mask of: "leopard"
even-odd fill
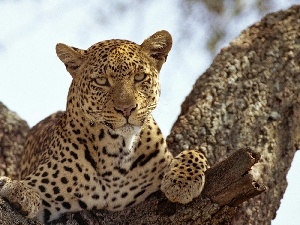
[[[84,210],[99,209],[116,211],[135,206],[144,201],[148,196],[157,191],[161,190],[169,201],[187,204],[200,195],[205,183],[205,172],[209,166],[204,154],[196,150],[185,150],[176,156],[168,149],[166,141],[152,114],[158,103],[161,91],[160,87],[159,76],[162,66],[166,61],[173,43],[171,34],[164,29],[153,34],[139,45],[131,41],[120,39],[114,39],[98,42],[85,50],[60,43],[56,44],[56,52],[58,57],[64,64],[72,79],[67,98],[66,111],[60,111],[51,115],[34,126],[29,132],[24,145],[24,151],[20,166],[20,177],[15,180],[5,176],[0,178],[0,196],[5,199],[23,215],[29,218],[35,218],[45,223],[58,219],[64,213]]]

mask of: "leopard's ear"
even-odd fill
[[[59,42],[56,46],[56,53],[59,58],[65,65],[67,70],[71,75],[74,79],[78,73],[78,68],[83,64],[85,53],[86,51],[60,43]]]
[[[155,60],[158,71],[161,69],[163,63],[166,61],[168,54],[171,49],[172,45],[172,37],[168,31],[163,30],[155,33],[143,42],[141,45],[142,50],[149,56]]]

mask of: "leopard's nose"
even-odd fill
[[[119,113],[123,114],[124,117],[129,117],[131,115],[132,111],[134,111],[136,109],[137,105],[119,105],[121,106],[117,106],[113,108]]]

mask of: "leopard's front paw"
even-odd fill
[[[12,180],[8,177],[2,176],[4,177],[0,177],[0,196],[8,200],[11,205],[19,211],[23,215],[29,217],[27,218],[32,218],[36,216],[38,212],[40,207],[41,201],[40,195],[34,190],[30,188],[25,184],[22,181]]]
[[[174,158],[170,166],[170,171],[166,173],[162,181],[161,185],[161,189],[165,194],[168,199],[173,202],[178,202],[182,204],[185,204],[192,201],[194,197],[198,197],[203,189],[205,181],[205,177],[204,172],[208,167],[206,159],[202,153],[192,150],[181,152],[178,156]]]

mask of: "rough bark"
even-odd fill
[[[58,224],[88,224],[231,224],[270,224],[271,219],[275,217],[281,199],[286,187],[286,175],[296,150],[300,144],[300,45],[300,6],[294,6],[288,10],[270,14],[257,23],[246,30],[216,57],[209,69],[198,79],[191,93],[186,99],[182,106],[182,112],[174,126],[168,139],[169,147],[177,153],[184,149],[199,149],[204,152],[213,168],[206,172],[207,180],[203,196],[186,205],[181,205],[168,202],[160,192],[156,193],[139,206],[120,212],[90,211],[73,214],[67,214]],[[18,216],[11,216],[12,222],[7,222],[2,224],[38,224],[31,221],[20,221]],[[268,190],[252,199],[244,202],[241,206],[237,206],[242,201],[262,191],[261,181],[266,184]],[[11,212],[7,204],[0,200],[0,215]],[[252,168],[251,166],[258,160],[260,154],[262,158]],[[210,198],[219,203],[213,203]],[[234,155],[225,160],[230,154]],[[224,159],[222,163],[214,165]]]
[[[17,166],[21,157],[23,150],[23,146],[27,132],[29,131],[29,127],[26,122],[19,117],[16,113],[11,111],[0,101],[0,176],[8,176],[14,179],[18,179],[18,170]],[[0,198],[0,225],[7,225],[24,224],[39,225],[33,221],[27,220],[23,217],[14,211],[4,200]]]
[[[247,29],[226,48],[222,49],[215,59],[210,67],[196,82],[191,92],[182,105],[181,115],[176,122],[168,139],[169,147],[177,152],[186,149],[199,149],[204,152],[212,165],[238,149],[247,146],[253,148],[261,154],[261,159],[251,171],[259,180],[263,180],[267,187],[268,191],[244,203],[240,206],[232,224],[268,224],[274,218],[287,185],[286,176],[291,164],[295,151],[300,148],[300,34],[300,6],[295,6],[287,10],[269,14],[258,23]]]
[[[17,166],[21,157],[22,152],[26,134],[29,130],[29,127],[25,121],[20,118],[17,114],[11,111],[0,102],[0,176],[8,176],[15,179],[18,177],[17,170]]]

